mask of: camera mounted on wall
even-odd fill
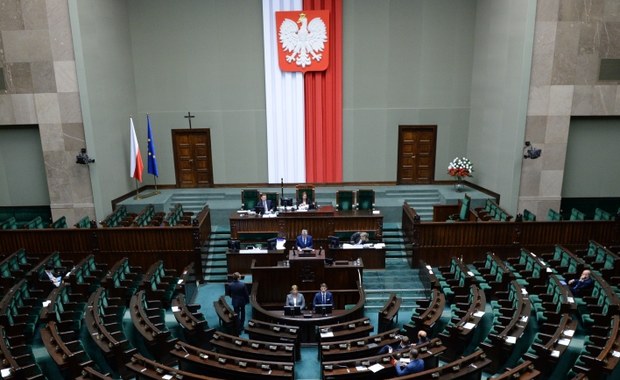
[[[90,159],[87,153],[86,148],[82,148],[76,157],[76,163],[78,164],[87,165],[95,162],[95,159]]]
[[[523,158],[526,159],[530,158],[531,159],[536,159],[540,157],[542,152],[542,149],[536,148],[532,145],[530,141],[526,141],[525,144]]]

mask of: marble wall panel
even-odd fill
[[[47,30],[31,30],[9,31],[2,30],[2,37],[6,62],[10,63],[15,62],[29,62],[52,61],[52,53],[49,38],[49,34]]]
[[[10,125],[15,124],[15,120],[13,107],[13,103],[11,95],[5,94],[7,95],[0,95],[0,125]]]
[[[28,63],[12,63],[6,65],[5,78],[7,85],[7,90],[12,93],[20,94],[29,93],[33,93],[33,85],[31,69],[31,65]]]
[[[41,124],[61,124],[59,103],[58,102],[58,94],[35,94],[34,96],[38,122]]]
[[[540,187],[539,191],[541,196],[561,196],[561,192],[563,179],[563,170],[542,170],[540,174],[541,176],[540,183]],[[541,159],[541,164],[543,161]]]
[[[49,26],[49,33],[52,53],[54,61],[63,61],[74,60],[74,56],[69,17],[68,5],[67,0],[46,0],[47,8],[47,14]]]
[[[34,102],[34,95],[30,93],[31,94],[16,94],[12,95],[12,100],[15,119],[16,124],[32,125],[37,124],[36,110]]]
[[[47,15],[46,4],[45,0],[21,0],[21,6],[23,18],[24,28],[27,29],[48,29]]]
[[[544,143],[547,144],[567,144],[571,117],[569,116],[548,116],[545,130]]]
[[[2,0],[0,3],[0,30],[24,30],[24,23],[23,21],[20,0]]]
[[[79,98],[79,94],[76,92],[71,93],[58,93],[59,104],[60,110],[60,115],[62,123],[81,123],[82,121],[81,107]]]
[[[539,147],[539,148],[543,149],[543,153],[545,159],[541,161],[543,165],[543,170],[555,170],[562,171],[565,165],[567,144],[545,144]]]
[[[54,61],[54,69],[56,85],[57,90],[59,93],[68,92],[78,92],[78,86],[77,82],[75,62],[73,61]]]
[[[56,82],[55,77],[54,66],[52,61],[44,61],[42,62],[32,62],[31,65],[32,78],[34,91],[36,93],[53,93],[57,92],[56,87]]]
[[[39,132],[41,137],[42,145],[44,151],[60,151],[64,152],[65,150],[64,140],[62,132],[62,124],[39,124]]]
[[[533,143],[541,143],[545,141],[545,137],[547,125],[547,116],[528,116],[526,120],[527,125],[526,130],[525,137],[525,141],[529,141]]]
[[[559,22],[557,26],[553,63],[552,80],[551,85],[567,85],[572,84],[574,80],[579,40],[579,34],[580,28],[578,23],[572,22]]]
[[[82,148],[86,147],[85,141],[83,123],[62,123],[62,131],[64,142],[65,149],[69,152],[75,152],[76,155]]]

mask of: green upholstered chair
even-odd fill
[[[548,210],[547,219],[550,221],[557,221],[562,220],[562,217],[560,213],[559,212],[552,209],[550,209]]]
[[[536,215],[527,209],[524,209],[523,216],[523,221],[536,221]]]
[[[245,189],[241,191],[241,206],[243,210],[254,210],[260,196],[260,192],[256,189]]]
[[[570,220],[573,221],[581,221],[585,220],[585,213],[582,212],[575,208],[574,207],[571,211]]]
[[[597,220],[609,221],[612,220],[612,214],[600,208],[596,208],[595,211],[594,218],[592,219]]]
[[[305,191],[306,192],[307,198],[309,203],[314,203],[316,202],[315,195],[315,186],[311,184],[298,184],[297,186],[296,184],[295,198],[294,202],[296,203],[300,200],[302,199],[302,195]]]
[[[375,191],[371,189],[361,189],[357,191],[357,206],[358,210],[370,210],[374,209],[375,203]]]
[[[354,191],[346,190],[338,190],[336,193],[336,206],[338,211],[349,211],[355,209],[355,195]]]
[[[459,201],[459,205],[460,205],[458,214],[453,214],[449,216],[449,220],[458,221],[467,221],[469,218],[469,212],[471,201],[471,199],[469,195],[465,194],[463,199]]]
[[[77,222],[74,226],[77,228],[90,228],[90,220],[89,216],[85,216]]]
[[[60,218],[53,222],[51,227],[57,229],[67,228],[68,226],[65,215],[60,217]]]

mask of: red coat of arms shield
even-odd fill
[[[327,69],[329,62],[329,10],[305,10],[303,11],[288,11],[276,12],[277,43],[278,51],[279,66],[282,71],[304,72],[311,71],[323,71]]]

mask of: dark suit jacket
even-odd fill
[[[262,208],[264,212],[271,211],[273,208],[272,201],[268,199],[266,200],[267,206],[267,207],[268,208],[264,209],[264,205],[262,201],[260,199],[255,206],[256,211],[257,210]]]
[[[246,305],[249,301],[249,296],[246,285],[244,282],[238,280],[234,280],[229,284],[230,294],[231,298],[233,307],[242,306]]]
[[[302,248],[313,248],[313,240],[311,235],[307,235],[306,238],[306,242],[304,243],[302,235],[299,235],[296,240],[296,247]]]
[[[314,297],[313,304],[315,306],[321,304],[332,304],[333,306],[333,296],[331,292],[327,291],[326,292],[325,302],[323,302],[322,296],[321,292],[317,292]]]
[[[593,279],[589,277],[590,278],[588,278],[584,280],[577,279],[576,281],[571,284],[571,290],[574,296],[581,296],[585,294],[587,295],[588,293],[592,288],[594,284],[594,283]]]

